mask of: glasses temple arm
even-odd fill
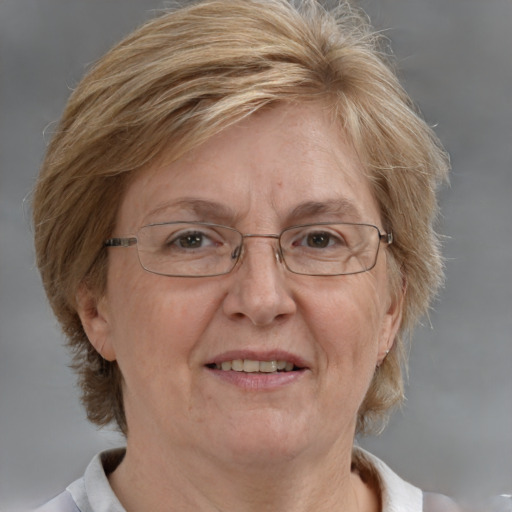
[[[129,247],[136,244],[137,242],[137,238],[133,237],[128,237],[130,238],[110,238],[106,240],[105,239],[104,246],[109,247]]]

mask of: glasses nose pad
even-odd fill
[[[242,251],[243,244],[241,244],[234,248],[234,249],[231,254],[231,259],[235,261],[238,261],[239,257],[240,258]]]
[[[277,263],[281,264],[282,262],[283,264],[283,258],[282,251],[280,247],[277,247],[275,251],[275,255]]]

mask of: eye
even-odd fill
[[[191,249],[201,247],[204,241],[205,241],[205,237],[203,233],[197,232],[189,233],[182,235],[175,239],[171,242],[182,248]]]
[[[212,237],[205,233],[197,230],[177,234],[168,240],[167,245],[170,246],[176,246],[182,249],[198,249],[207,247],[216,246],[220,245],[220,241],[214,241]]]
[[[317,233],[312,233],[308,234],[306,238],[306,242],[307,246],[314,248],[323,248],[327,247],[333,243],[332,238],[329,233],[323,232],[319,232]]]
[[[342,235],[334,232],[323,230],[316,230],[314,231],[299,233],[292,245],[296,247],[303,247],[315,249],[320,249],[340,247],[347,246]]]

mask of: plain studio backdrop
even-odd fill
[[[381,436],[360,441],[402,476],[420,487],[472,499],[512,492],[512,0],[364,0],[363,5],[377,28],[385,30],[398,60],[402,81],[450,152],[452,161],[451,187],[443,189],[441,230],[445,237],[447,284],[431,316],[413,337],[407,401]],[[23,208],[23,200],[32,187],[45,150],[47,140],[69,94],[89,65],[122,37],[166,5],[156,0],[0,0],[0,287],[0,510],[23,510],[57,493],[82,473],[93,454],[123,442],[113,431],[99,431],[85,420],[63,338],[49,309],[35,266],[29,219]]]

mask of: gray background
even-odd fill
[[[386,30],[399,61],[403,82],[451,153],[453,168],[450,187],[442,192],[442,232],[446,235],[447,285],[430,319],[416,334],[413,341],[407,403],[379,438],[363,440],[363,444],[380,456],[401,475],[419,486],[473,499],[512,491],[512,138],[512,0],[365,0],[363,4],[378,28]],[[62,337],[47,306],[34,263],[29,222],[23,211],[23,199],[32,187],[45,147],[44,130],[57,120],[70,91],[91,62],[165,3],[154,0],[0,0],[0,356],[0,510],[20,510],[52,495],[81,474],[93,453],[121,442],[112,431],[99,432],[84,419]]]

